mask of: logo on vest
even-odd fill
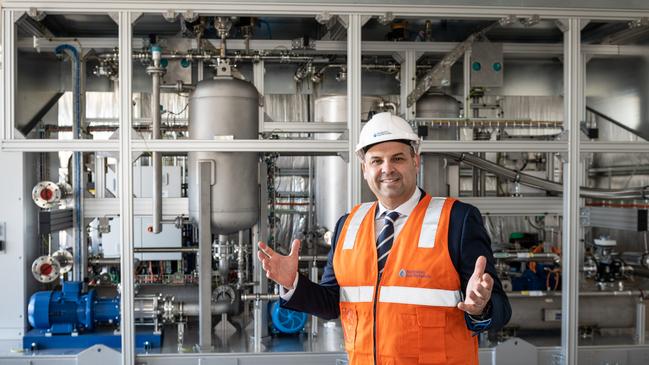
[[[425,272],[420,270],[411,270],[401,269],[399,272],[399,276],[403,278],[409,278],[407,277],[416,278],[428,278],[432,277]]]

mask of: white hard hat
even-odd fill
[[[359,138],[359,142],[356,147],[355,151],[359,158],[363,160],[366,147],[382,142],[398,140],[405,140],[409,141],[415,153],[418,153],[420,140],[417,134],[414,133],[407,121],[400,117],[387,112],[382,112],[374,115],[361,130]]]

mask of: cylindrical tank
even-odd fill
[[[460,104],[456,99],[451,96],[443,94],[429,94],[420,98],[416,104],[416,118],[458,118],[460,113]],[[422,188],[429,194],[433,196],[447,196],[449,192],[447,175],[445,171],[443,158],[427,154],[422,156],[423,174]],[[452,140],[456,139],[457,127],[448,127],[440,128],[428,127],[428,136],[423,139],[429,140]]]
[[[315,182],[316,220],[317,224],[329,231],[334,231],[337,220],[347,211],[347,164],[341,157],[335,156],[316,157],[316,166],[314,174]],[[316,122],[347,122],[347,95],[334,95],[315,99],[314,118]],[[377,104],[382,100],[377,97],[362,97],[361,106],[361,120],[367,120],[369,112],[377,109]],[[374,201],[375,197],[364,181],[361,192],[362,201]],[[321,139],[337,140],[342,133],[324,133],[316,136]],[[351,163],[358,164],[357,156],[350,156]]]
[[[598,296],[579,295],[579,325],[601,328],[633,328],[635,324],[635,315],[637,296],[627,296],[617,295],[613,291],[606,297],[602,291]],[[561,297],[508,296],[512,309],[512,315],[507,327],[523,330],[545,330],[561,328]]]
[[[225,152],[189,152],[188,157],[188,180],[189,212],[192,219],[199,222],[198,162],[209,161],[212,167],[211,208],[212,234],[229,234],[252,227],[257,221],[259,210],[258,169],[258,158],[256,153]],[[259,97],[256,89],[251,83],[229,77],[218,77],[212,80],[200,81],[191,95],[189,105],[189,138],[199,140],[232,139],[258,139],[258,117]]]

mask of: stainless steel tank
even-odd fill
[[[579,301],[579,326],[590,326],[598,328],[631,328],[635,326],[637,296],[618,295],[625,293],[605,292],[597,292],[595,296],[580,294]],[[508,295],[512,310],[512,316],[506,327],[515,328],[522,330],[545,330],[561,328],[561,296],[546,296],[542,297],[513,295]]]
[[[316,223],[330,231],[334,231],[337,220],[347,211],[347,163],[340,157],[336,156],[316,157],[314,176],[315,180]],[[347,95],[336,95],[315,99],[314,116],[315,121],[329,123],[347,121]],[[362,97],[361,106],[361,119],[366,121],[369,111],[376,110],[376,104],[382,100],[376,97]],[[362,201],[372,201],[376,198],[363,181],[361,193]],[[318,139],[337,140],[342,133],[324,133],[316,135]],[[358,165],[357,156],[350,156],[351,162]]]
[[[456,99],[451,96],[443,94],[428,94],[419,99],[416,104],[416,117],[433,119],[438,118],[458,118],[460,114],[460,104]],[[443,158],[432,155],[426,154],[422,155],[423,175],[422,188],[429,194],[433,196],[448,196],[448,181]],[[428,127],[428,136],[423,139],[429,140],[455,140],[457,133],[457,127],[448,127],[440,128]]]
[[[228,234],[252,227],[257,221],[259,210],[258,169],[258,158],[256,153],[225,152],[189,152],[188,157],[188,180],[189,212],[192,219],[199,221],[199,208],[198,203],[199,195],[197,178],[199,161],[208,161],[212,164],[211,211],[212,230],[214,234]],[[191,95],[189,103],[189,138],[204,140],[225,139],[258,139],[258,114],[259,98],[257,90],[251,83],[229,77],[217,77],[216,79],[201,81]]]

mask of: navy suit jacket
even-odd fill
[[[480,256],[485,256],[487,260],[486,272],[494,278],[494,285],[488,311],[483,317],[491,320],[478,322],[465,314],[468,328],[473,331],[480,331],[488,329],[500,329],[508,322],[511,316],[511,308],[501,283],[496,274],[490,239],[484,227],[481,214],[477,208],[469,204],[456,201],[451,210],[448,237],[449,253],[454,266],[460,277],[463,296],[466,291],[466,285],[474,271],[476,259]],[[289,301],[281,300],[281,306],[293,310],[309,313],[325,319],[334,319],[340,316],[339,301],[339,286],[336,279],[333,264],[333,257],[340,232],[348,214],[338,220],[333,238],[332,245],[320,284],[314,283],[304,276],[300,275],[294,292]]]

